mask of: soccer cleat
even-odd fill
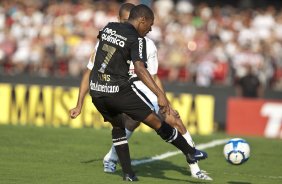
[[[109,173],[114,173],[116,170],[117,161],[113,160],[103,160],[104,170],[104,172]]]
[[[130,181],[131,182],[135,181],[139,181],[139,180],[135,174],[129,175],[131,174],[124,174],[123,180],[126,181]]]
[[[208,154],[206,152],[196,149],[196,151],[194,155],[194,157],[197,161],[206,159],[208,156]]]
[[[202,171],[198,171],[196,174],[192,174],[192,177],[195,178],[199,179],[204,180],[212,181],[213,179],[203,172]]]
[[[193,164],[199,161],[207,158],[208,156],[206,152],[196,149],[195,155],[194,153],[193,155],[188,153],[186,156],[186,159],[189,164]]]

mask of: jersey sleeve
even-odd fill
[[[147,38],[145,38],[146,40],[146,44],[147,60],[147,69],[151,75],[156,75],[158,70],[158,64],[157,49],[153,41]]]
[[[143,61],[146,67],[147,56],[146,51],[146,43],[145,38],[139,37],[138,38],[138,39],[133,41],[131,45],[131,49],[130,47],[131,53],[131,58],[133,63],[137,61]]]
[[[99,41],[98,41],[95,46],[94,50],[92,52],[88,62],[87,67],[89,70],[93,70],[92,69],[94,66],[95,57],[99,43]]]

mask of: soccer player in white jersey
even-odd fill
[[[133,82],[139,90],[143,92],[150,101],[148,104],[155,112],[160,114],[170,125],[178,129],[190,146],[195,147],[194,143],[189,133],[186,129],[181,120],[178,114],[174,109],[171,114],[163,115],[159,110],[158,102],[157,97],[143,82],[139,80],[134,72],[134,66],[132,61],[129,68],[129,74],[134,82]],[[158,66],[157,49],[153,41],[148,38],[144,38],[146,39],[147,65],[147,69],[161,90],[162,89],[164,91],[162,84],[157,75]],[[90,72],[94,65],[95,51],[91,56],[87,65],[88,70],[84,74],[81,82],[79,95],[76,107],[70,110],[70,114],[73,119],[80,114],[84,98],[89,89],[89,78]],[[118,161],[118,156],[113,145],[105,156],[103,160],[104,172],[111,173],[116,172],[116,165]],[[134,120],[125,114],[123,114],[123,118],[126,129],[126,135],[127,139],[129,139],[134,130],[140,125],[140,122]],[[192,177],[205,180],[213,180],[205,173],[199,169],[198,163],[190,164],[189,165],[191,172]],[[124,22],[128,19],[130,11],[135,5],[128,3],[124,3],[121,7],[119,13],[119,21]],[[204,160],[207,156],[204,152],[197,150],[195,157],[198,154],[203,157]],[[95,49],[96,50],[98,46],[97,42]],[[204,155],[201,154],[204,153]]]

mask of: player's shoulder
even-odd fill
[[[108,25],[113,26],[121,24],[122,23],[116,22],[108,22]]]
[[[119,25],[115,22],[110,22],[106,24],[103,28],[99,30],[99,35],[103,34],[101,33],[112,34],[113,30],[115,30],[118,26]]]
[[[105,28],[101,31],[111,36],[117,37],[115,39],[127,40],[127,41],[131,42],[136,41],[136,40],[138,37],[138,33],[132,25],[128,23],[110,22],[104,27]]]
[[[111,22],[110,22],[103,28],[121,29],[124,31],[131,31],[133,33],[137,34],[137,32],[133,26],[134,25],[132,25],[129,23],[112,22]]]
[[[144,37],[147,43],[154,44],[155,45],[152,39],[148,38],[149,37]]]

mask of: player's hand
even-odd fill
[[[170,112],[171,110],[170,104],[165,95],[160,95],[158,98],[158,104],[160,108],[160,112],[163,114],[167,113],[168,114],[172,113]]]
[[[77,107],[74,108],[69,111],[69,113],[71,118],[74,119],[81,113],[81,108]]]

